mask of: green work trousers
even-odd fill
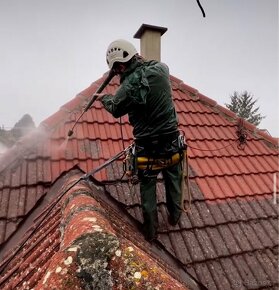
[[[179,219],[182,211],[181,202],[182,204],[182,197],[181,186],[183,175],[181,164],[180,162],[176,164],[164,169],[160,170],[149,171],[145,170],[139,170],[140,188],[141,199],[143,218],[144,219],[143,228],[144,233],[147,240],[151,240],[155,238],[157,233],[158,223],[157,205],[156,190],[156,183],[158,174],[162,171],[162,174],[164,179],[166,198],[166,204],[169,214],[170,218],[175,221]]]

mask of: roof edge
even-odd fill
[[[124,236],[116,232],[115,226],[113,226],[105,208],[92,195],[92,191],[99,189],[91,186],[85,181],[77,184],[69,190],[61,200],[62,220],[62,234],[60,248],[53,258],[37,286],[49,288],[62,286],[59,283],[63,284],[65,280],[72,279],[75,275],[76,269],[81,269],[80,274],[72,281],[83,284],[90,283],[87,276],[94,275],[96,279],[100,278],[100,283],[110,283],[112,278],[120,285],[126,286],[130,285],[139,286],[145,288],[145,284],[152,283],[155,285],[160,282],[167,288],[174,284],[177,289],[185,289],[185,285],[182,284],[167,272],[160,264],[156,264],[148,254]],[[65,265],[69,272],[65,275],[56,269],[64,269]],[[77,180],[73,175],[67,183],[72,184]],[[155,273],[148,270],[152,268],[156,269]],[[134,269],[133,265],[139,265],[143,265]],[[99,263],[105,266],[100,268]],[[125,275],[126,271],[129,270],[129,274]],[[62,280],[60,275],[64,275]],[[103,254],[99,251],[102,249]],[[130,275],[131,270],[133,275]]]
[[[174,86],[176,88],[184,92],[186,91],[190,93],[190,96],[193,100],[200,101],[208,106],[214,108],[215,112],[220,113],[225,116],[227,120],[229,120],[234,123],[238,123],[241,118],[235,113],[224,106],[218,104],[215,100],[204,95],[194,88],[185,84],[182,80],[175,77],[171,75],[171,82]],[[271,143],[275,148],[279,148],[279,139],[270,135],[262,130],[258,128],[253,124],[243,119],[243,124],[244,128],[248,130],[257,137],[263,139],[269,143]]]
[[[45,128],[46,130],[51,131],[55,130],[57,128],[62,124],[66,123],[70,118],[72,113],[81,112],[85,105],[91,98],[95,92],[96,92],[100,85],[102,83],[109,73],[109,71],[108,71],[103,74],[103,76],[98,79],[90,84],[87,88],[76,94],[76,96],[72,99],[60,107],[58,111],[51,115],[47,118],[42,121],[39,125],[39,127]]]

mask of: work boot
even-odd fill
[[[156,240],[158,236],[157,231],[154,235],[150,235],[146,234],[144,236],[146,241],[152,242],[152,241]]]
[[[168,220],[169,224],[173,226],[177,225],[180,219],[181,215],[181,213],[179,216],[175,218],[171,215],[168,216]]]

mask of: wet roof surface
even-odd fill
[[[277,278],[278,244],[278,229],[277,225],[278,211],[274,191],[278,193],[278,188],[274,188],[274,179],[278,180],[278,141],[244,121],[244,128],[247,133],[247,143],[243,150],[238,147],[236,131],[238,120],[234,114],[173,76],[171,77],[175,105],[178,111],[180,128],[186,135],[190,170],[189,181],[192,195],[191,212],[183,214],[180,224],[174,227],[168,225],[162,181],[158,183],[158,210],[160,223],[158,240],[165,252],[172,256],[189,273],[209,289],[250,289],[271,288],[278,284]],[[97,103],[81,118],[68,142],[64,142],[68,132],[79,115],[83,107],[105,77],[103,77],[66,104],[56,113],[41,123],[40,129],[25,138],[2,157],[0,168],[0,195],[1,199],[0,240],[6,248],[19,242],[21,237],[13,238],[12,234],[19,231],[19,225],[48,195],[48,190],[63,172],[67,172],[76,166],[87,173],[116,154],[132,142],[131,130],[127,118],[115,119]],[[115,184],[106,186],[106,191],[117,202],[123,206],[123,212],[139,222],[142,221],[138,186],[131,188],[125,179]],[[122,175],[122,161],[118,161],[95,176],[96,180],[119,180]],[[119,84],[116,78],[104,91],[113,94]],[[59,214],[52,219],[59,221]]]
[[[98,187],[88,180],[77,182],[83,174],[75,168],[60,178],[50,189],[49,194],[56,193],[37,219],[33,220],[33,224],[19,243],[20,247],[13,250],[3,262],[5,269],[0,279],[0,289],[84,289],[84,283],[93,287],[92,289],[146,289],[151,285],[160,289],[188,289],[187,284],[195,287],[195,283],[187,273],[177,266],[175,261],[166,255],[158,254],[159,248],[145,241],[135,225],[113,207],[111,207],[111,202],[104,203],[97,195],[105,196],[102,188]],[[94,280],[87,279],[91,274]],[[144,251],[148,247],[150,251]]]

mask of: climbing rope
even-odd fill
[[[244,150],[244,149],[247,144],[247,139],[248,135],[246,130],[244,126],[244,120],[241,118],[240,118],[237,125],[237,129],[236,132],[237,138],[228,144],[222,147],[212,149],[208,149],[196,147],[188,144],[189,143],[186,143],[189,148],[201,151],[219,151],[223,149],[227,148],[234,145],[237,141],[238,145],[237,146],[239,150]]]
[[[14,252],[13,255],[2,264],[0,270],[1,275],[9,264],[18,253],[25,245],[29,239],[39,228],[44,220],[48,216],[55,206],[62,198],[68,191],[81,181],[87,180],[92,176],[118,159],[125,154],[127,154],[134,144],[131,144],[126,148],[98,167],[83,175],[77,180],[72,183],[69,187],[65,189],[55,201],[50,205],[41,221],[37,224],[23,242],[19,246]],[[219,148],[211,149],[207,149],[197,148],[186,143],[187,147],[197,150],[204,151],[215,151],[223,149],[233,145],[236,142],[238,142],[238,149],[243,150],[247,143],[247,132],[244,127],[244,119],[239,119],[236,133],[238,138],[233,142],[223,147]],[[182,189],[184,189],[184,183],[187,187],[189,200],[189,208],[186,208],[183,203],[183,210],[186,212],[191,212],[192,195],[189,180],[189,165],[187,151],[185,150],[182,162],[183,177]],[[121,133],[123,138],[123,132]],[[185,176],[186,178],[186,184],[185,182]],[[185,168],[186,170],[186,176],[185,173]],[[184,200],[184,195],[182,199]],[[125,173],[121,178],[122,179]],[[124,141],[123,144],[124,147]]]

